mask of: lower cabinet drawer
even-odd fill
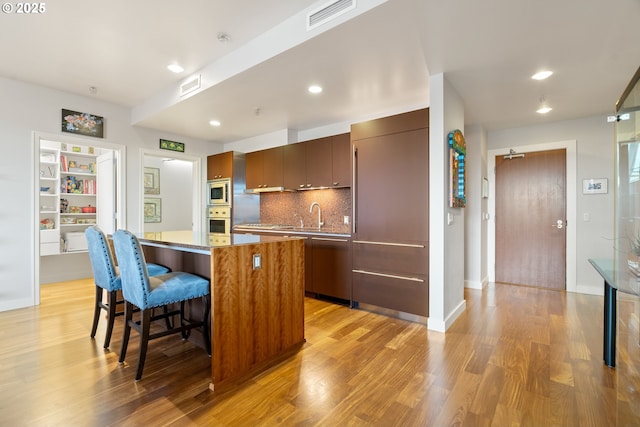
[[[362,303],[370,304],[390,309],[418,315],[428,317],[428,295],[429,291],[428,280],[427,276],[404,276],[353,269],[353,300]]]
[[[408,276],[428,276],[429,265],[428,242],[412,245],[408,245],[389,243],[380,243],[354,240],[352,244],[354,269],[379,271]]]
[[[50,243],[41,243],[40,246],[40,254],[41,256],[50,255],[56,255],[60,253],[60,245],[59,240],[58,242]]]
[[[54,229],[55,230],[40,230],[40,242],[43,243],[57,243],[59,246],[60,239],[60,235],[59,231]]]

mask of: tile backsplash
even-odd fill
[[[315,227],[318,223],[318,214],[316,206],[310,214],[310,207],[313,202],[319,203],[322,211],[323,228],[331,229],[340,232],[349,232],[351,221],[351,188],[342,188],[340,189],[330,189],[275,193],[261,193],[260,198],[260,215],[262,223],[285,224],[296,226]],[[349,216],[349,224],[344,224],[344,216]]]

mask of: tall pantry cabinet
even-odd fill
[[[429,118],[428,109],[424,109],[352,125],[351,130],[351,140],[354,159],[353,207],[354,211],[354,225],[352,245],[353,267],[353,301],[363,303],[424,317],[428,317],[428,239],[429,210],[428,201],[429,176],[428,169],[429,133]]]

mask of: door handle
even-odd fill
[[[558,229],[562,229],[564,226],[564,221],[562,220],[557,220],[556,224],[554,224],[551,226]]]

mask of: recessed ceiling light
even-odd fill
[[[321,93],[323,89],[320,86],[316,85],[311,85],[313,86],[309,86],[308,90],[309,92],[314,94]]]
[[[544,80],[551,76],[554,73],[551,71],[546,70],[538,72],[531,76],[532,79],[537,80]]]
[[[212,126],[216,126],[216,127],[221,125],[220,121],[216,120],[212,120],[208,123]]]
[[[168,69],[174,73],[180,73],[184,71],[184,68],[179,65],[174,63],[167,66]]]

